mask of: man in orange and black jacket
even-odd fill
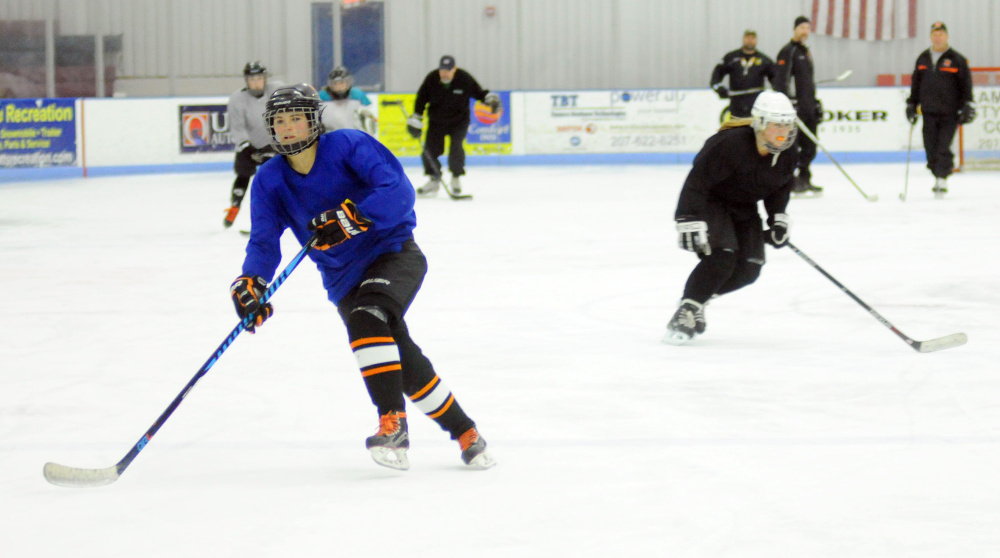
[[[907,100],[906,117],[914,126],[918,117],[918,104],[924,118],[923,137],[928,167],[937,179],[932,190],[939,199],[947,192],[947,179],[954,167],[954,155],[950,148],[958,125],[971,123],[975,117],[975,108],[973,102],[971,73],[966,58],[949,46],[947,27],[940,21],[932,24],[930,37],[933,45],[918,56],[912,77],[911,94]]]

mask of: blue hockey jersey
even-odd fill
[[[310,220],[324,211],[336,208],[347,199],[353,200],[361,214],[374,223],[366,232],[325,251],[313,250],[308,254],[320,271],[330,300],[336,303],[361,281],[365,271],[380,254],[400,251],[404,241],[410,239],[416,223],[414,208],[415,191],[396,157],[379,142],[364,132],[353,130],[338,130],[319,137],[316,161],[308,174],[303,175],[292,169],[283,156],[274,157],[257,170],[251,189],[251,233],[243,266],[243,275],[260,275],[270,282],[281,260],[279,239],[287,227],[303,245],[313,236],[307,227]]]

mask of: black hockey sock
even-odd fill
[[[420,411],[439,424],[442,429],[450,433],[452,439],[456,439],[466,431],[475,426],[474,422],[467,416],[450,390],[441,380],[439,376],[435,375],[421,388],[414,390],[407,389],[407,395]]]
[[[703,304],[709,300],[727,282],[734,272],[737,262],[737,255],[733,252],[720,250],[702,259],[692,272],[685,286],[683,298],[688,298]]]
[[[716,294],[721,295],[734,291],[749,285],[756,281],[760,274],[762,266],[761,264],[745,260],[739,263],[730,277],[718,290]]]
[[[236,207],[240,206],[249,186],[250,180],[250,176],[240,176],[238,175],[234,181],[232,189],[231,200],[232,206]]]
[[[392,411],[403,412],[405,408],[402,385],[402,375],[399,351],[388,324],[375,314],[363,308],[357,308],[349,315],[347,327],[352,349],[373,404],[377,407],[380,416]]]
[[[392,330],[398,343],[403,366],[403,390],[418,409],[434,421],[454,439],[476,425],[464,411],[450,390],[434,371],[432,364],[410,337],[405,324],[401,323]]]

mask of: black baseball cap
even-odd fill
[[[943,31],[947,33],[947,29],[946,25],[942,22],[940,21],[936,21],[938,22],[933,23],[931,27],[931,32],[938,31],[938,30]]]
[[[456,65],[454,57],[450,55],[445,55],[440,59],[439,68],[441,70],[452,70]]]

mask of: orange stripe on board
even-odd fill
[[[449,397],[442,409],[437,412],[433,414],[427,415],[429,418],[434,419],[439,417],[446,412],[454,401],[454,395],[449,395]]]
[[[952,73],[958,73],[959,70],[956,68],[940,68],[940,72],[941,71]]]
[[[394,337],[371,337],[369,338],[365,338],[359,339],[351,343],[350,345],[352,349],[365,345],[379,343],[395,343]]]
[[[390,371],[401,370],[401,365],[398,363],[394,364],[388,365],[385,366],[367,370],[362,372],[362,377],[367,377],[381,373]]]
[[[435,377],[422,389],[416,393],[410,396],[410,400],[415,400],[420,398],[432,389],[439,381],[439,377],[435,375]]]

